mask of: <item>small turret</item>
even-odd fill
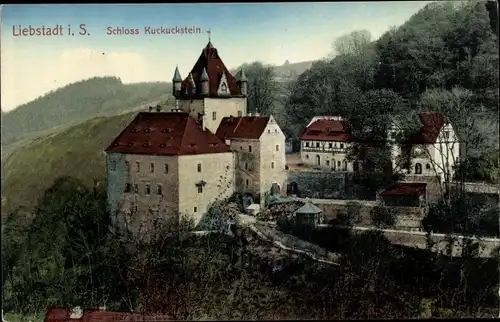
[[[190,95],[196,94],[196,84],[194,80],[193,76],[190,72],[188,80],[188,90],[189,88],[188,94],[192,94]]]
[[[181,90],[181,86],[182,80],[178,67],[176,67],[172,81],[173,85],[173,95],[176,97],[180,94]]]
[[[204,95],[208,95],[209,93],[209,78],[207,73],[206,68],[203,68],[203,71],[201,75],[201,94]]]
[[[247,95],[247,78],[244,72],[243,67],[238,74],[237,83],[241,90],[241,94],[245,96]]]

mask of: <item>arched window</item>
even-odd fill
[[[431,166],[428,162],[426,165],[426,170],[430,170],[431,168]]]
[[[316,155],[316,165],[320,166],[321,162],[320,164],[320,156],[318,155]]]
[[[332,160],[332,170],[336,171],[334,170],[336,170],[336,161],[334,160]]]
[[[422,174],[422,165],[420,163],[416,163],[415,166],[415,174]]]

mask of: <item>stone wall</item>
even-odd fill
[[[297,189],[295,194],[299,197],[310,198],[325,198],[346,199],[345,175],[343,173],[327,172],[317,172],[299,171],[293,172],[291,171],[287,173],[287,185],[296,185]]]
[[[421,221],[425,215],[425,208],[411,207],[393,207],[397,211],[395,227],[404,228],[421,228]],[[347,213],[350,206],[349,202],[344,204],[325,204],[315,204],[322,209],[323,209],[324,219],[326,223],[339,217],[339,216]],[[359,204],[359,215],[358,220],[353,224],[360,226],[372,226],[371,213],[372,209],[377,205],[376,203],[360,201]]]
[[[367,185],[360,182],[355,182],[353,174],[346,172],[318,171],[287,171],[287,183],[288,185],[287,194],[291,194],[290,189],[292,184],[296,184],[297,190],[295,194],[299,197],[310,198],[353,200],[376,200],[376,189],[371,190]]]

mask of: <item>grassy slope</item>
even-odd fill
[[[101,184],[105,184],[105,156],[103,151],[111,142],[132,119],[138,113],[134,112],[111,117],[99,117],[87,121],[56,134],[36,140],[29,144],[15,151],[2,165],[2,213],[8,212],[19,206],[30,207],[34,206],[38,199],[49,186],[58,178],[62,176],[72,176],[81,180],[87,185],[92,186],[95,177]]]

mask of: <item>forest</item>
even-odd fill
[[[402,26],[393,28],[374,41],[367,30],[354,31],[333,41],[332,48],[334,58],[317,61],[294,81],[279,83],[272,79],[273,67],[258,63],[244,66],[249,79],[249,112],[258,111],[262,114],[273,113],[297,150],[298,138],[309,120],[316,115],[339,115],[348,119],[354,131],[365,137],[379,137],[385,134],[390,117],[404,116],[406,127],[412,127],[416,113],[423,111],[440,112],[450,119],[460,139],[465,145],[462,165],[466,180],[497,182],[498,178],[498,93],[498,66],[499,58],[497,14],[494,2],[472,1],[459,4],[448,2],[431,3],[415,14]],[[366,158],[373,168],[382,171],[387,158],[384,154],[388,149],[363,147],[356,145],[351,152],[351,158]],[[367,133],[361,133],[367,128],[372,129]]]
[[[278,260],[254,251],[266,247],[242,226],[232,235],[217,233],[206,235],[192,235],[190,222],[186,220],[171,226],[158,223],[149,244],[130,236],[116,237],[106,206],[106,192],[100,188],[89,189],[79,181],[69,177],[62,177],[47,190],[32,213],[18,211],[7,216],[2,224],[3,311],[39,319],[50,306],[95,308],[104,305],[110,310],[167,313],[177,320],[224,319],[345,319],[492,316],[497,305],[498,276],[497,259],[477,258],[476,245],[468,245],[460,259],[428,251],[393,246],[379,231],[374,230],[354,235],[349,229],[332,227],[315,238],[318,244],[340,254],[339,266],[326,265],[306,258],[287,256]],[[228,215],[223,211],[218,215],[223,218]]]

